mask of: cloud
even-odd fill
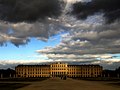
[[[44,60],[40,59],[42,60],[17,60],[19,61],[13,60],[0,60],[0,68],[5,69],[10,68],[15,69],[16,66],[20,64],[32,65],[31,64],[33,65],[34,63],[34,65],[38,64],[36,65],[41,64],[46,64],[54,61],[49,59],[50,60]]]
[[[104,13],[104,17],[106,18],[107,23],[110,23],[118,19],[120,19],[120,5],[119,7],[120,1],[118,0],[91,0],[91,2],[78,2],[73,5],[73,9],[72,14],[77,16],[77,18],[82,19],[86,19],[88,16],[93,15],[94,15],[94,14],[99,12]]]
[[[105,24],[104,19],[106,13],[118,10],[119,6],[116,5],[118,1],[119,0],[111,0],[107,1],[99,0],[56,0],[49,1],[45,0],[39,0],[35,1],[31,0],[23,0],[19,1],[15,0],[0,0],[0,27],[0,42],[1,46],[7,44],[5,43],[10,42],[17,46],[26,44],[31,40],[29,39],[33,37],[38,39],[41,40],[47,41],[47,39],[53,35],[57,34],[60,32],[66,32],[70,33],[64,38],[70,39],[70,40],[75,42],[77,40],[84,41],[88,41],[90,45],[95,44],[96,46],[97,42],[99,44],[106,42],[111,42],[111,39],[114,43],[114,44],[119,42],[119,31],[120,33],[119,26],[119,21],[115,21],[114,23],[109,24]],[[75,11],[76,14],[83,13],[84,16],[84,11],[86,12],[90,11],[87,15],[85,20],[77,20],[73,15],[72,17],[69,13],[71,9],[72,11],[72,5],[74,4],[73,12]],[[86,7],[86,8],[94,6],[95,3],[95,7],[92,12],[92,8],[87,9],[83,9],[79,11],[79,8],[80,7]],[[113,7],[110,7],[111,3],[113,3]],[[102,9],[102,13],[97,13],[95,12],[100,12]],[[78,13],[74,10],[77,10],[78,9]],[[102,3],[107,3],[106,5]],[[100,7],[103,5],[105,7]],[[80,6],[79,7],[77,7],[76,5]],[[44,12],[41,11],[44,10]]]
[[[61,31],[59,25],[60,25],[58,21],[51,18],[50,20],[49,18],[41,22],[28,23],[24,22],[18,23],[7,23],[1,22],[0,27],[1,25],[0,30],[0,41],[1,45],[3,45],[7,43],[8,42],[10,42],[17,46],[27,44],[30,40],[30,38],[34,37],[34,38],[45,41],[50,37],[53,35],[54,35],[62,31],[62,28]]]
[[[52,54],[73,54],[77,55],[82,54],[97,54],[114,53],[119,53],[120,49],[119,48],[120,46],[119,41],[120,43],[120,38],[119,34],[120,30],[120,25],[119,27],[120,22],[117,21],[113,23],[109,24],[105,24],[103,19],[102,15],[94,15],[89,17],[85,20],[77,20],[74,18],[67,17],[66,21],[65,19],[63,19],[67,22],[71,22],[66,24],[68,25],[65,26],[69,27],[69,29],[68,33],[62,35],[62,39],[60,44],[54,48],[50,48],[49,49],[47,54],[51,53]],[[42,53],[46,52],[47,49],[42,50]]]
[[[96,61],[95,61],[90,64],[98,64],[104,67],[102,68],[104,69],[108,69],[111,70],[109,69],[113,70],[119,67],[120,67],[120,60],[118,59],[112,59],[110,60],[109,58],[108,60]]]
[[[1,46],[4,45],[6,45],[7,42],[10,42],[17,46],[26,44],[31,40],[29,39],[33,37],[37,39],[47,41],[47,39],[51,36],[56,34],[60,32],[71,32],[69,33],[80,31],[83,29],[89,30],[89,28],[90,26],[90,29],[94,29],[94,27],[96,27],[96,22],[95,25],[89,24],[90,23],[92,22],[94,24],[94,19],[90,20],[91,19],[87,19],[87,21],[81,21],[80,22],[73,17],[68,14],[67,14],[63,11],[68,11],[72,4],[79,1],[83,2],[83,0],[74,0],[76,1],[71,0],[67,0],[65,6],[63,5],[62,0],[58,1],[59,0],[53,0],[46,3],[45,4],[46,0],[30,1],[32,0],[23,0],[19,1],[15,0],[1,0],[0,3],[1,10],[0,15],[1,16],[0,21],[0,42]],[[102,15],[95,15],[91,18],[93,18],[97,19],[97,18],[102,18]],[[54,8],[50,9],[50,13],[47,7],[51,6],[49,7],[56,7]],[[97,24],[99,24],[104,21],[102,20],[104,19],[99,19],[97,20],[101,20]],[[58,12],[62,13],[58,15],[58,16],[54,14],[54,12],[58,13]],[[48,10],[48,11],[45,12],[42,12],[41,13],[42,8],[44,11],[47,10]],[[10,16],[10,14],[14,14],[12,19]],[[8,12],[11,11],[12,11],[13,7],[14,8],[13,12]],[[36,19],[32,18],[32,16],[34,17],[35,15]],[[25,9],[25,13],[22,12],[22,10],[24,11]],[[40,15],[42,15],[46,18],[44,18]],[[87,23],[85,22],[88,22],[88,26],[87,27]],[[36,14],[32,12],[34,12],[35,10]],[[56,18],[53,16],[57,16],[57,18]],[[28,16],[29,16],[31,17],[29,19]],[[18,9],[18,13],[16,12]],[[28,15],[24,15],[24,14],[28,14]],[[51,13],[52,15],[53,17],[51,17]],[[17,6],[17,7],[14,6],[18,5]],[[60,7],[63,6],[62,8]],[[5,8],[4,10],[2,9]],[[19,10],[18,8],[19,6]],[[31,12],[32,14],[30,14]],[[56,10],[57,9],[59,10]],[[36,11],[37,10],[39,11]],[[44,14],[41,14],[42,13]],[[92,28],[91,27],[92,25]]]
[[[71,16],[64,18],[64,25],[66,25],[69,29],[70,30],[66,33],[61,35],[61,37],[62,39],[60,44],[55,47],[47,47],[41,50],[37,50],[38,53],[42,54],[55,61],[75,61],[76,63],[81,62],[82,64],[83,60],[87,65],[88,61],[92,64],[92,63],[99,62],[98,64],[100,64],[106,68],[110,68],[109,67],[110,65],[112,70],[112,64],[116,64],[117,63],[113,60],[116,59],[111,55],[110,54],[120,53],[120,48],[119,50],[120,44],[119,45],[120,39],[119,34],[120,30],[119,21],[114,22],[109,24],[106,24],[104,21],[103,14],[96,14],[92,16],[88,16],[86,20],[78,20],[74,18]],[[104,61],[104,63],[99,61],[100,60]],[[67,23],[67,24],[65,23],[66,21]],[[109,58],[113,58],[113,59],[111,59]],[[109,61],[106,60],[109,59]],[[109,64],[112,63],[111,65]],[[114,66],[113,68],[115,68]],[[108,67],[107,66],[108,64]]]
[[[16,46],[23,45],[28,43],[32,37],[42,40],[46,41],[49,37],[53,35],[58,33],[59,31],[59,23],[57,20],[59,16],[60,16],[62,12],[62,8],[63,2],[62,0],[34,0],[36,1],[30,0],[23,0],[17,1],[19,0],[0,0],[0,44],[1,46],[6,45],[7,45],[7,42],[10,42]]]
[[[4,21],[13,22],[28,22],[39,21],[37,20],[42,19],[48,17],[54,17],[52,16],[56,17],[59,16],[61,12],[61,8],[59,0],[34,0],[36,1],[30,0],[19,0],[21,1],[15,0],[0,0],[0,19]]]
[[[30,40],[33,37],[39,40],[43,40],[47,42],[48,38],[61,32],[65,32],[61,36],[61,43],[54,47],[47,47],[41,50],[37,50],[37,52],[47,56],[49,59],[58,60],[71,61],[69,60],[82,61],[90,61],[95,60],[100,57],[102,55],[118,53],[120,53],[120,38],[119,33],[120,35],[119,7],[119,1],[117,0],[105,0],[107,1],[99,0],[66,0],[62,3],[61,4],[62,0],[50,0],[52,1],[46,0],[39,0],[35,1],[31,0],[0,0],[0,44],[1,46],[6,45],[7,41],[12,43],[16,46],[27,44]],[[98,56],[94,57],[95,54],[99,55],[99,57]],[[77,16],[78,18],[74,17]]]
[[[114,58],[111,62],[111,60],[90,60],[86,61],[88,60],[84,61],[86,60],[80,61],[74,61],[76,60],[71,61],[67,61],[55,60],[57,61],[51,60],[28,60],[30,61],[22,60],[17,61],[15,60],[4,60],[0,61],[0,68],[5,69],[10,68],[15,69],[16,66],[20,64],[32,65],[30,64],[35,65],[39,65],[44,64],[42,65],[46,64],[50,64],[54,62],[60,61],[64,63],[72,64],[73,65],[77,64],[78,65],[93,64],[99,64],[104,67],[102,68],[105,69],[112,69],[113,70],[119,67],[120,63],[120,60],[116,59],[115,61]]]

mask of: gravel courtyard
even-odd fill
[[[115,84],[112,83],[117,83],[115,82],[104,82],[100,81],[100,82],[95,81],[91,81],[77,80],[72,79],[62,80],[59,78],[50,78],[50,79],[43,81],[33,82],[29,85],[25,87],[17,89],[18,90],[120,90],[120,86]]]

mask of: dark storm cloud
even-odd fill
[[[22,21],[31,22],[39,20],[37,19],[42,19],[48,17],[56,17],[60,15],[61,11],[61,6],[59,5],[61,5],[59,0],[0,0],[0,20],[11,22],[24,22]]]
[[[78,2],[73,5],[73,9],[72,13],[77,16],[77,18],[81,19],[85,19],[89,16],[99,12],[104,13],[104,17],[106,18],[106,22],[109,23],[110,23],[118,19],[120,19],[120,0],[91,0],[91,2]]]

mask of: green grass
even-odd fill
[[[47,79],[49,78],[2,78],[4,79],[0,79],[0,82],[7,82],[5,81],[10,82],[27,82],[38,81],[42,81]]]
[[[115,82],[113,83],[109,83],[109,85],[117,86],[120,87],[120,82]]]
[[[120,78],[116,78],[108,77],[96,77],[94,78],[74,78],[72,79],[82,80],[95,81],[120,81]]]
[[[120,82],[116,82],[118,83],[109,83],[111,84],[120,86]]]
[[[30,85],[30,84],[17,83],[0,83],[0,90],[16,90],[16,89],[24,87]]]

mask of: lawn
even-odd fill
[[[0,78],[0,82],[29,82],[38,81],[42,81],[47,79],[49,78],[2,78],[1,80]]]
[[[16,89],[24,87],[29,85],[31,84],[18,83],[0,83],[0,90],[16,90]]]

